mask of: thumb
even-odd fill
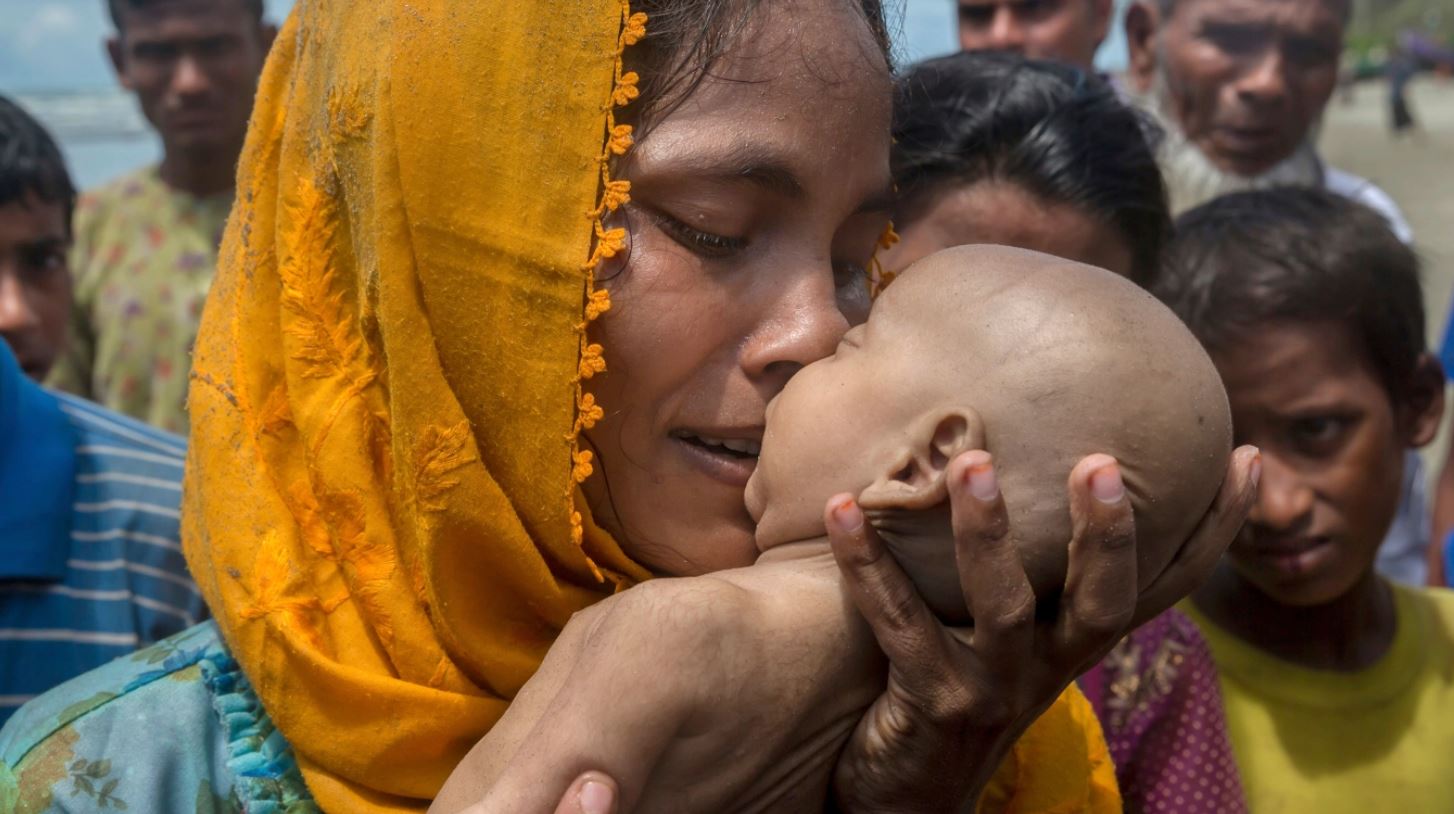
[[[572,783],[556,808],[554,814],[616,814],[619,796],[617,785],[612,778],[600,772],[591,771],[583,774]]]

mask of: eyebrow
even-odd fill
[[[55,249],[66,249],[68,242],[67,238],[62,235],[52,235],[22,242],[17,245],[24,250],[37,251]]]
[[[748,143],[736,145],[718,156],[684,159],[676,165],[678,169],[703,179],[727,183],[745,183],[792,200],[800,200],[805,197],[805,190],[797,175],[778,152],[760,144]],[[855,214],[884,212],[892,210],[896,197],[892,184],[886,181],[884,187],[871,195],[855,210]]]

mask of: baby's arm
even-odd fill
[[[504,716],[456,769],[430,811],[455,813],[483,800],[481,814],[549,813],[581,773],[597,769],[618,781],[621,811],[635,811],[653,773],[699,708],[702,686],[712,678],[709,654],[702,648],[714,646],[708,620],[691,608],[713,609],[711,616],[730,619],[730,611],[703,595],[719,589],[712,579],[691,586],[692,601],[682,604],[682,579],[641,585],[573,617],[535,674],[512,703]],[[650,631],[642,630],[642,618],[657,620]]]

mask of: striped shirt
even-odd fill
[[[7,508],[11,517],[55,501],[54,510],[70,517],[44,534],[14,535],[0,545],[0,565],[0,724],[29,699],[62,682],[193,625],[206,616],[205,606],[186,569],[179,542],[180,489],[185,451],[184,441],[78,398],[45,391],[24,378],[0,342],[0,389],[19,388],[29,408],[10,412],[11,437],[25,446],[7,450],[0,446],[0,470],[19,465],[42,469],[18,458],[34,458],[39,444],[67,445],[74,463],[72,489],[42,488],[0,490],[0,502],[25,501]],[[31,567],[12,566],[30,557]],[[37,558],[51,565],[35,568]]]

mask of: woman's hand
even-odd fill
[[[1207,576],[1242,525],[1254,499],[1261,466],[1256,448],[1236,449],[1220,492],[1197,528],[1164,570],[1138,598],[1133,514],[1115,460],[1105,455],[1091,455],[1075,467],[1068,482],[1073,523],[1067,579],[1055,619],[1036,620],[1037,602],[1019,558],[988,453],[963,453],[950,467],[950,489],[960,582],[975,623],[972,629],[948,629],[938,621],[864,519],[851,495],[830,500],[826,520],[835,555],[851,594],[891,664],[887,689],[862,718],[838,763],[833,789],[840,810],[850,812],[972,811],[981,790],[1016,739],[1074,679],[1100,659],[1131,627],[1155,616],[1195,589]]]

